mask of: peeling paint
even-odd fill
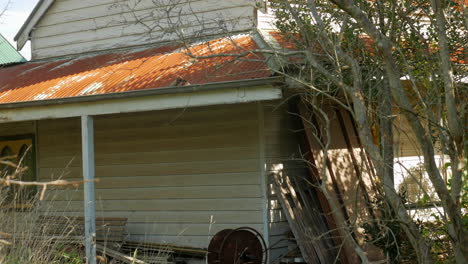
[[[2,94],[0,94],[0,99],[8,95],[11,91],[12,90],[9,90],[7,91]]]
[[[54,94],[60,90],[72,85],[75,83],[80,82],[90,77],[95,76],[99,73],[89,73],[87,74],[82,74],[66,78],[67,79],[61,80],[55,85],[51,87],[50,87],[34,97],[34,100],[41,100],[48,99],[54,96]]]
[[[127,82],[133,79],[135,76],[136,75],[132,74],[124,78],[122,82]]]
[[[42,68],[43,67],[48,66],[45,64],[39,64],[39,65],[30,69],[28,69],[20,73],[19,75],[25,75],[31,72],[37,71],[38,70]]]
[[[64,67],[72,65],[77,59],[77,58],[73,59],[72,59],[61,64],[60,64],[57,66],[49,70],[49,71],[53,71]]]
[[[96,91],[103,87],[103,83],[101,82],[96,82],[91,84],[83,90],[80,94],[81,95],[89,95],[96,94]]]

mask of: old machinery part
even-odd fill
[[[219,232],[214,236],[210,242],[208,249],[208,264],[265,264],[268,257],[266,244],[260,233],[254,229],[249,227],[242,227],[235,229],[226,229]]]

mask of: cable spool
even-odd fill
[[[249,227],[242,227],[235,229],[226,229],[219,232],[214,236],[210,242],[208,249],[208,264],[265,264],[268,258],[266,244],[260,233],[254,229]]]

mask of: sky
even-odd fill
[[[17,33],[23,24],[38,1],[39,0],[0,0],[0,12],[7,6],[7,11],[0,18],[0,32],[15,48],[17,44],[13,41],[14,37]],[[29,60],[31,56],[30,46],[29,41],[21,51],[21,53],[25,58]],[[8,5],[9,1],[11,3]]]

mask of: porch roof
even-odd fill
[[[0,107],[12,104],[43,101],[100,95],[115,94],[132,91],[151,89],[220,83],[234,81],[262,79],[271,76],[271,72],[268,68],[262,55],[251,53],[233,60],[234,56],[225,56],[225,54],[243,54],[259,48],[251,35],[239,35],[232,37],[219,38],[209,41],[197,43],[185,48],[181,45],[171,45],[95,55],[85,55],[78,57],[47,61],[30,62],[14,66],[0,68]]]

